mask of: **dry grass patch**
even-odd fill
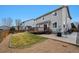
[[[32,34],[28,32],[22,32],[24,33],[20,33],[14,34],[11,38],[10,43],[10,47],[17,48],[22,48],[32,46],[30,45],[34,44],[38,42],[41,42],[47,39],[44,37],[39,36]]]

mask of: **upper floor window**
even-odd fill
[[[34,21],[36,21],[35,19]]]
[[[43,19],[44,21],[44,16]]]
[[[57,16],[57,13],[56,12],[52,15]]]
[[[57,22],[56,22],[54,23],[53,24],[53,28],[57,28]]]
[[[65,24],[63,26],[65,29]]]

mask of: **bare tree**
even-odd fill
[[[21,20],[20,19],[16,19],[15,23],[16,21],[16,25],[19,32],[21,25]]]
[[[11,27],[12,26],[12,22],[13,22],[12,18],[8,17],[9,18],[3,18],[2,21],[3,26],[6,26]]]

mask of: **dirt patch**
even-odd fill
[[[9,30],[0,30],[0,44],[2,42],[5,37],[9,35]]]
[[[5,39],[4,40],[0,45],[0,52],[4,52],[5,54],[5,52],[16,53],[27,53],[25,52],[30,53],[68,53],[66,52],[70,53],[79,52],[79,47],[69,44],[63,42],[57,41],[50,39],[48,39],[43,42],[38,43],[33,45],[32,46],[27,48],[17,49],[9,48],[8,46],[9,42],[8,44],[10,35]]]

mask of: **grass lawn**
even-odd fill
[[[10,47],[15,48],[21,48],[28,47],[38,42],[41,42],[47,39],[48,38],[46,38],[32,34],[28,32],[25,32],[21,33],[13,34],[10,41]]]

